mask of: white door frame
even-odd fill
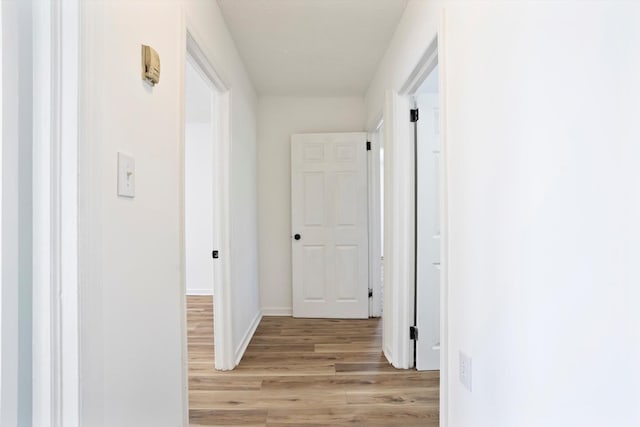
[[[17,230],[18,212],[18,172],[17,168],[18,144],[18,104],[19,94],[16,82],[18,78],[17,60],[18,56],[17,36],[18,32],[17,5],[13,2],[0,2],[0,19],[2,19],[0,39],[2,45],[0,51],[2,56],[0,65],[2,82],[1,92],[2,100],[0,123],[2,134],[0,141],[0,209],[0,383],[0,425],[16,425],[18,414],[18,262],[17,256],[18,238]]]
[[[33,114],[33,145],[34,149],[33,190],[34,224],[33,236],[33,425],[80,426],[80,364],[79,255],[79,195],[78,176],[82,153],[78,145],[80,126],[80,103],[91,102],[79,98],[81,85],[80,38],[80,0],[57,2],[46,0],[35,0],[33,11],[33,44],[34,48],[33,91],[39,95],[34,97]]]
[[[439,68],[440,139],[441,149],[440,156],[441,160],[440,175],[440,225],[441,229],[440,246],[440,261],[441,265],[440,280],[440,425],[444,427],[448,426],[449,378],[449,370],[448,303],[448,256],[448,180],[448,159],[446,139],[447,135],[445,126],[446,120],[446,64],[443,52],[444,39],[443,34],[444,22],[442,22],[440,28],[435,37],[429,45],[418,63],[400,90],[400,95],[406,99],[414,96],[420,86],[437,65]],[[398,172],[411,174],[413,179],[413,170],[408,168]],[[414,305],[401,307],[414,313]],[[412,205],[417,201],[412,200]],[[403,113],[395,110],[399,114]]]
[[[381,281],[382,281],[380,265],[381,243],[381,237],[380,233],[381,223],[380,211],[381,207],[380,192],[380,188],[381,184],[380,179],[380,129],[383,123],[381,116],[374,130],[368,133],[368,139],[371,149],[367,152],[368,172],[368,204],[369,226],[369,288],[372,292],[372,296],[369,301],[369,313],[370,317],[382,317],[381,290]]]
[[[415,322],[420,331],[419,340],[415,340],[416,354],[416,369],[425,370],[440,370],[440,352],[439,326],[440,320],[440,300],[439,296],[440,280],[440,247],[439,222],[436,236],[434,232],[440,205],[438,193],[439,189],[440,149],[440,136],[434,127],[437,119],[439,123],[439,114],[435,115],[433,104],[427,106],[424,102],[435,94],[423,94],[417,92],[410,98],[413,102],[413,107],[419,110],[419,120],[414,123],[415,129],[414,138],[416,158],[415,168],[416,190],[415,202],[416,210],[416,299],[437,291],[437,300],[433,299],[428,303],[421,298],[416,301],[415,307],[422,310],[415,310]],[[437,319],[437,331],[429,328],[430,322]],[[427,254],[431,255],[430,259],[424,258]],[[436,317],[432,317],[434,313],[429,312],[434,309]],[[438,250],[436,255],[432,250]]]
[[[182,42],[180,75],[180,126],[182,130],[179,150],[180,190],[180,252],[181,256],[180,279],[181,294],[180,306],[182,323],[181,327],[182,343],[182,371],[184,422],[188,426],[188,367],[187,334],[185,251],[185,131],[185,118],[184,114],[185,98],[185,67],[188,56],[213,86],[216,92],[214,111],[215,136],[214,149],[214,192],[213,196],[214,206],[214,243],[221,256],[215,262],[214,277],[215,312],[214,333],[215,368],[219,370],[231,370],[237,365],[233,355],[232,335],[230,273],[229,198],[229,168],[231,151],[230,142],[231,116],[231,91],[212,65],[211,56],[204,51],[206,44],[197,32],[183,8],[181,28]]]
[[[386,90],[383,114],[385,146],[385,175],[383,184],[385,189],[384,212],[385,234],[384,263],[385,285],[383,323],[392,323],[383,327],[383,353],[395,368],[413,368],[413,341],[409,340],[409,327],[414,323],[414,288],[415,284],[414,259],[415,255],[414,204],[414,179],[413,167],[414,161],[413,144],[414,134],[413,125],[409,120],[410,99],[435,66],[439,64],[440,120],[441,153],[440,184],[441,251],[440,300],[441,313],[440,332],[441,345],[440,356],[440,426],[448,426],[449,379],[448,298],[448,233],[447,208],[448,204],[446,124],[446,64],[443,52],[444,15],[442,15],[440,28],[399,91]],[[381,232],[372,228],[372,239]],[[374,133],[376,129],[370,128],[370,133]]]

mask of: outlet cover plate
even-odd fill
[[[459,353],[459,377],[460,381],[463,385],[470,393],[472,390],[472,358],[461,351]]]

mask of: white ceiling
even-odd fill
[[[236,45],[259,94],[264,95],[316,96],[343,96],[364,94],[385,51],[406,6],[408,0],[218,0],[219,4]]]

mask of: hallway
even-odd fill
[[[640,111],[640,0],[134,0],[3,0],[0,7],[0,427],[175,427],[216,425],[518,427],[640,427]],[[300,294],[309,307],[327,303],[359,303],[352,313],[299,313]],[[336,140],[293,149],[300,135]],[[351,144],[338,140],[340,133],[366,136]],[[203,96],[197,106],[187,105],[191,88]],[[381,291],[379,257],[384,257],[384,296]],[[193,138],[202,142],[202,152],[187,148]],[[192,213],[206,224],[194,227]],[[189,76],[204,81],[191,87]]]
[[[439,414],[439,372],[417,372],[413,370],[397,370],[390,366],[380,351],[382,324],[380,319],[356,320],[316,319],[298,319],[286,317],[264,317],[259,326],[239,366],[233,371],[222,372],[213,370],[213,309],[210,297],[190,296],[188,300],[189,362],[189,410],[191,426],[230,425],[345,425],[388,426],[393,418],[393,425],[416,426],[437,426]]]

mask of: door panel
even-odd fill
[[[304,246],[304,263],[303,267],[304,275],[304,293],[303,295],[304,301],[325,301],[325,272],[326,268],[325,263],[325,251],[323,246]]]
[[[341,172],[336,174],[336,222],[338,226],[357,226],[358,218],[357,219],[359,199],[354,197],[358,187],[357,182],[358,177],[355,173],[347,172]]]
[[[417,123],[417,151],[418,159],[417,180],[418,190],[417,211],[418,215],[417,230],[417,324],[420,337],[416,343],[416,369],[421,370],[438,370],[440,366],[440,255],[439,196],[439,157],[440,143],[438,123],[439,117],[437,94],[421,94],[416,96],[416,103],[421,115]]]
[[[358,292],[358,246],[354,245],[340,245],[336,247],[336,271],[337,301],[357,301]]]
[[[324,225],[325,201],[324,202],[325,188],[324,189],[325,180],[324,173],[320,172],[308,172],[304,174],[304,226],[320,226]]]
[[[301,134],[292,136],[292,236],[301,235],[299,240],[292,238],[293,317],[359,318],[368,318],[368,230],[367,189],[366,133],[345,133],[341,134]]]

